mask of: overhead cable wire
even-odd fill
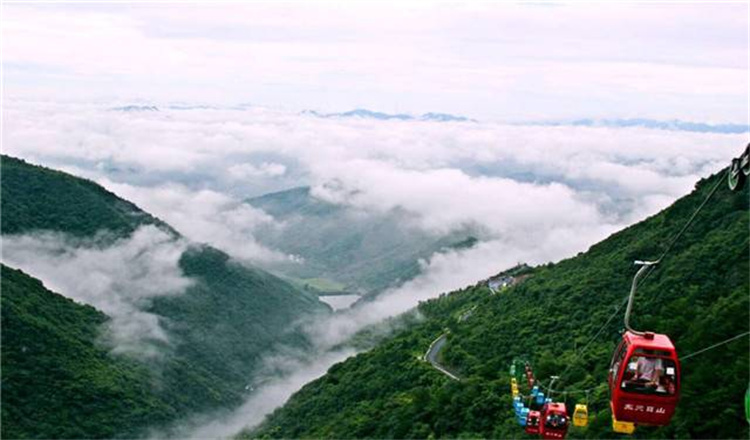
[[[667,254],[690,226],[699,213],[716,192],[726,176],[730,169],[728,169],[718,178],[716,183],[711,190],[708,195],[694,212],[686,223],[680,231],[671,241],[664,252],[662,254],[655,262],[660,263]]]
[[[750,335],[750,331],[748,331],[710,346],[699,350],[690,354],[681,357],[681,361],[684,361],[692,357],[703,353],[738,339],[744,336]]]

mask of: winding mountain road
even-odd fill
[[[446,368],[439,364],[437,359],[440,351],[444,346],[447,341],[447,334],[443,334],[432,342],[430,346],[424,356],[424,360],[430,363],[434,368],[443,373],[453,380],[460,381],[460,378],[446,369]]]

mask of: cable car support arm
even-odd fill
[[[660,261],[636,261],[635,264],[641,266],[641,267],[636,274],[633,279],[624,319],[625,328],[629,331],[637,335],[642,335],[645,333],[633,329],[630,327],[629,320],[632,309],[633,301],[637,288],[640,277],[652,266],[658,263]]]

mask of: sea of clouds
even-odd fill
[[[521,234],[525,243],[534,245],[564,231],[584,234],[567,248],[557,247],[541,259],[557,259],[602,237],[602,231],[618,228],[658,211],[689,190],[698,179],[723,167],[742,147],[745,135],[696,133],[636,128],[546,127],[474,122],[383,121],[357,118],[325,118],[257,107],[241,110],[207,109],[130,112],[114,111],[105,106],[13,102],[5,108],[4,153],[91,178],[169,222],[189,238],[228,248],[241,237],[251,244],[250,250],[226,249],[246,261],[280,258],[273,250],[259,248],[252,234],[255,226],[274,221],[269,216],[242,203],[245,198],[300,185],[311,185],[315,196],[328,201],[375,212],[399,208],[416,215],[422,228],[440,234],[470,223],[483,227],[494,238],[508,239]]]
[[[620,229],[655,213],[691,190],[696,181],[723,168],[744,146],[746,135],[600,127],[546,127],[484,122],[385,121],[357,118],[326,118],[262,107],[171,109],[162,105],[159,111],[125,112],[100,105],[67,105],[12,100],[4,110],[4,153],[92,179],[172,225],[190,241],[209,243],[250,265],[286,260],[305,262],[259,243],[255,234],[259,226],[284,229],[284,223],[242,201],[250,197],[307,184],[316,198],[353,208],[363,215],[399,209],[410,214],[416,226],[437,236],[468,226],[483,232],[480,243],[469,249],[437,253],[422,262],[421,276],[384,293],[371,303],[342,312],[307,328],[320,356],[286,358],[282,374],[266,379],[238,412],[187,422],[178,436],[228,436],[262,421],[262,416],[283,402],[304,383],[324,373],[329,366],[352,353],[331,350],[360,329],[413,308],[418,302],[470,284],[520,262],[537,264],[572,256]],[[53,290],[97,307],[123,323],[118,337],[127,338],[127,328],[137,328],[150,332],[128,341],[163,338],[157,323],[133,326],[149,319],[138,307],[139,301],[161,294],[178,294],[190,283],[176,272],[176,259],[186,244],[160,238],[157,231],[146,230],[105,250],[56,236],[40,235],[4,238],[3,258],[8,264],[28,267]],[[165,282],[131,287],[123,278],[139,282],[157,278]],[[81,284],[73,274],[88,274]]]

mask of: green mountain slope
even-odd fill
[[[0,264],[0,280],[2,285],[2,429],[0,433],[4,438],[103,438],[117,435],[132,436],[136,434],[135,427],[164,421],[174,416],[173,409],[160,400],[152,390],[150,375],[147,369],[130,360],[110,356],[107,349],[96,342],[102,325],[107,321],[107,317],[89,306],[81,305],[44,288],[41,282],[19,271]]]
[[[184,274],[195,281],[182,295],[156,297],[142,306],[144,310],[157,314],[172,343],[164,352],[165,360],[151,366],[156,379],[159,397],[179,416],[241,402],[245,387],[260,365],[259,361],[279,343],[305,349],[307,342],[295,324],[330,312],[313,294],[298,290],[288,283],[266,272],[233,262],[225,253],[207,246],[193,245],[182,255],[179,264]],[[3,234],[19,234],[47,230],[55,231],[81,238],[103,237],[103,246],[114,240],[127,237],[140,226],[153,224],[177,238],[178,234],[167,225],[90,181],[26,163],[3,155],[0,163]],[[65,386],[86,386],[86,381],[74,382]],[[7,371],[3,363],[2,375],[13,374],[12,366]],[[65,411],[75,412],[79,408],[71,407]],[[68,418],[75,427],[75,417]],[[75,351],[67,354],[75,358]],[[25,435],[36,435],[34,430]]]
[[[148,224],[155,224],[164,229],[169,229],[164,223],[138,209],[135,205],[120,198],[93,182],[58,171],[31,165],[22,160],[4,155],[0,157],[2,186],[2,197],[0,201],[2,234],[16,234],[34,230],[48,230],[61,231],[77,237],[90,237],[102,230],[110,231],[120,236],[132,233],[137,227]]]
[[[568,438],[615,438],[620,436],[612,432],[606,380],[610,359],[623,326],[621,310],[611,321],[607,320],[627,295],[637,259],[656,259],[698,206],[719,176],[700,181],[695,191],[657,215],[609,237],[586,252],[558,263],[534,268],[524,281],[493,296],[484,282],[422,304],[418,309],[427,318],[369,351],[332,367],[325,376],[305,386],[255,431],[244,436],[284,438],[425,438],[429,437],[470,438],[529,438],[514,421],[507,368],[515,357],[529,358],[539,379],[566,372],[556,388],[571,390],[601,386],[588,396],[592,421],[587,429],[571,428]],[[660,265],[640,286],[631,320],[633,327],[669,334],[683,356],[748,330],[749,304],[748,258],[749,238],[748,191],[730,193],[723,185]],[[635,438],[748,438],[748,425],[744,418],[742,401],[750,373],[748,337],[683,361],[682,398],[671,424],[662,428],[638,427]],[[440,361],[463,379],[455,382],[421,360],[428,345],[449,328],[447,345],[440,354]],[[565,397],[569,410],[586,396],[569,394]]]
[[[312,196],[309,187],[301,187],[249,199],[248,203],[263,210],[285,224],[283,228],[272,227],[258,235],[258,239],[266,245],[304,258],[304,264],[289,264],[277,269],[282,272],[301,279],[324,277],[344,285],[344,290],[365,293],[376,293],[414,278],[420,271],[419,261],[442,249],[472,246],[476,241],[468,230],[441,236],[431,235],[408,225],[414,220],[405,212],[394,210],[383,214],[370,213],[364,214],[353,209],[323,201]]]

